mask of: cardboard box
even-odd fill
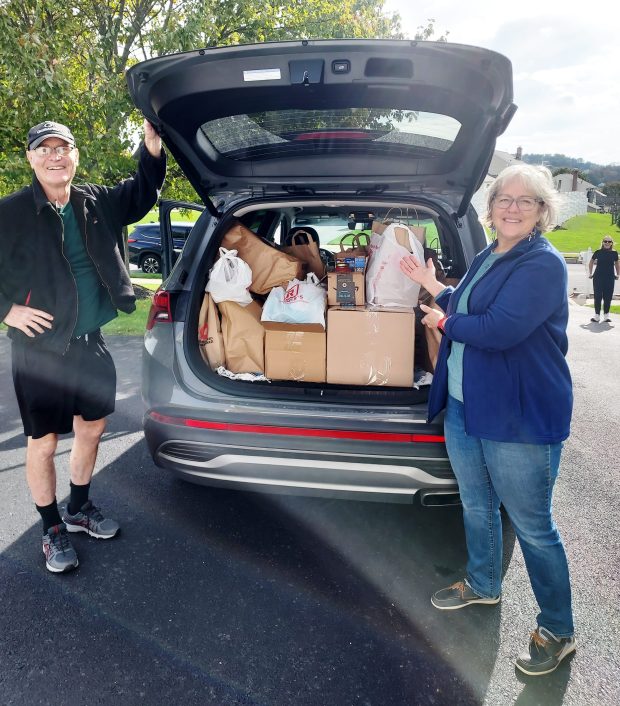
[[[341,272],[340,271],[328,272],[327,285],[328,296],[327,301],[328,306],[363,306],[365,302],[365,272]]]
[[[265,333],[265,375],[269,378],[275,380],[293,380],[303,382],[326,382],[326,335],[324,327],[320,324],[289,324],[277,322],[263,322]]]
[[[334,384],[398,386],[409,387],[413,386],[414,358],[415,315],[411,310],[360,307],[337,307],[328,309],[327,342],[327,382]]]

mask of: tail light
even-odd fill
[[[146,330],[151,330],[156,323],[162,323],[166,322],[170,323],[173,321],[171,309],[171,297],[170,292],[159,288],[155,293],[153,297],[146,325]]]
[[[133,238],[128,238],[127,241],[129,243],[133,243],[137,242],[137,239]]]

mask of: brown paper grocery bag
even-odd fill
[[[425,348],[423,364],[424,369],[430,372],[434,373],[436,367],[439,348],[441,341],[441,334],[438,329],[433,329],[423,325],[425,341]],[[431,308],[440,309],[435,300],[426,289],[421,288],[418,304],[424,304]],[[426,312],[420,311],[420,318],[424,316]]]
[[[358,256],[368,256],[368,248],[370,240],[370,236],[366,233],[348,233],[341,238],[339,251],[333,253],[336,260]],[[350,236],[352,236],[352,245],[350,246],[345,245],[344,240]],[[365,244],[361,241],[365,240]]]
[[[200,351],[203,358],[210,366],[214,370],[223,365],[225,361],[224,348],[219,314],[210,294],[205,293],[199,314],[198,337]]]
[[[324,278],[326,273],[326,268],[320,256],[319,246],[309,233],[302,230],[294,233],[290,245],[281,247],[281,250],[306,264],[307,268],[307,272],[313,272],[320,280]]]
[[[252,283],[250,287],[251,291],[258,294],[267,294],[273,287],[284,286],[293,279],[302,279],[304,266],[302,262],[291,255],[283,252],[274,246],[269,245],[241,223],[237,223],[231,227],[222,240],[221,247],[236,250],[239,257],[249,265],[252,271]]]
[[[426,347],[427,363],[424,368],[433,373],[434,374],[437,362],[439,348],[441,341],[441,335],[438,329],[434,329],[424,326]]]
[[[264,373],[264,330],[260,320],[262,310],[259,304],[254,301],[245,307],[235,302],[221,302],[217,305],[222,317],[222,331],[225,353],[225,367],[233,373]]]

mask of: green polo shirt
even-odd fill
[[[103,283],[93,262],[87,252],[75,215],[72,205],[68,203],[59,210],[63,223],[63,253],[69,263],[77,288],[78,313],[73,336],[79,336],[96,330],[116,317],[117,312],[111,301],[108,290]]]

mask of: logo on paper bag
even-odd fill
[[[206,323],[199,327],[198,337],[199,339],[199,345],[205,345],[210,342],[208,336],[208,327],[207,323]],[[212,338],[211,341],[212,343]]]

